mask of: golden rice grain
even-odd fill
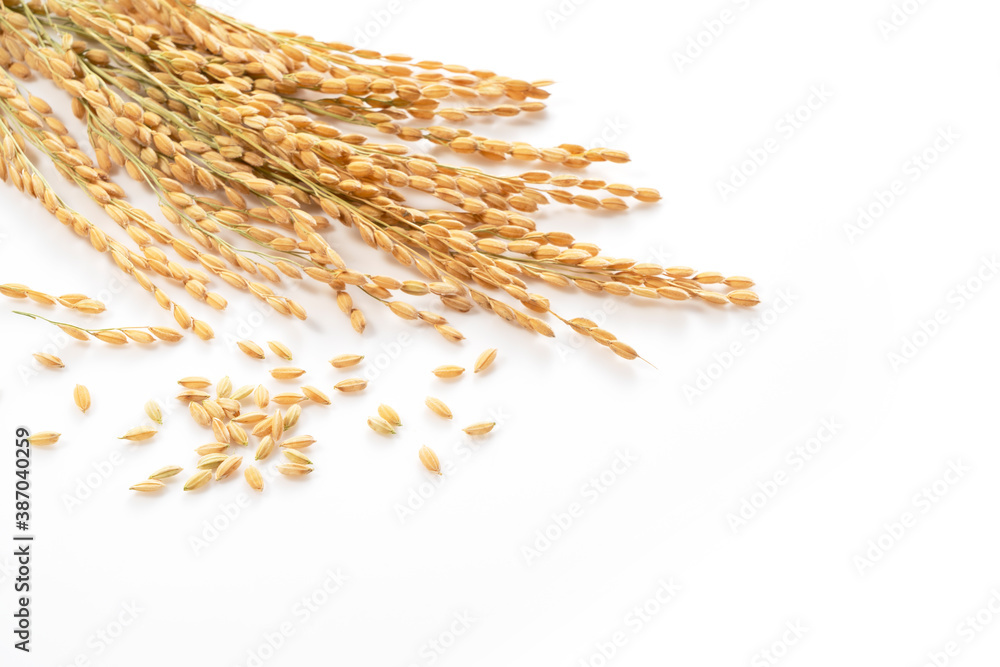
[[[300,391],[308,399],[316,403],[323,405],[331,405],[331,400],[327,395],[315,387],[309,386],[303,386]]]
[[[402,423],[399,415],[393,408],[385,404],[380,404],[378,408],[378,413],[385,421],[394,426],[400,426]]]
[[[261,440],[255,452],[255,460],[261,460],[267,458],[273,450],[275,446],[275,442],[270,435],[265,435]]]
[[[218,481],[226,478],[239,468],[242,463],[242,456],[234,455],[226,458],[215,470],[215,479]]]
[[[217,401],[212,399],[208,399],[200,403],[210,417],[220,419],[220,420],[225,418],[225,411]]]
[[[232,383],[229,377],[225,375],[216,385],[216,394],[218,398],[230,398],[232,391]]]
[[[32,355],[41,365],[50,368],[64,368],[65,366],[64,362],[58,357],[52,354],[46,353],[36,353]]]
[[[424,444],[419,451],[419,459],[426,469],[441,476],[441,469],[439,460],[435,452]]]
[[[203,401],[209,399],[210,395],[203,391],[195,389],[188,389],[183,391],[177,395],[177,399],[184,401]]]
[[[189,376],[178,380],[178,384],[186,388],[193,389],[203,389],[211,385],[211,381],[204,377],[196,376]]]
[[[196,448],[195,451],[199,456],[204,456],[210,454],[216,454],[225,452],[229,448],[229,444],[215,442],[213,443],[207,443]]]
[[[206,322],[192,318],[192,329],[197,336],[203,340],[211,340],[214,336],[214,332],[210,326]]]
[[[202,403],[192,402],[189,405],[189,412],[194,422],[203,427],[208,427],[211,423],[212,418],[203,406]]]
[[[91,334],[96,338],[104,342],[115,345],[122,345],[127,343],[128,339],[126,335],[120,331],[114,330],[106,330],[108,331],[97,330]]]
[[[440,378],[454,378],[463,374],[465,370],[463,367],[452,365],[443,365],[433,369],[433,374]]]
[[[44,431],[29,435],[28,440],[29,444],[33,446],[45,446],[55,444],[59,439],[61,435],[60,433],[49,431]]]
[[[243,413],[238,416],[233,418],[234,421],[240,424],[255,424],[263,420],[267,417],[266,413],[257,411],[253,412]]]
[[[280,447],[291,449],[302,449],[310,446],[316,442],[316,440],[313,436],[307,435],[300,435],[287,439],[280,443]]]
[[[298,450],[292,449],[284,449],[283,453],[286,458],[293,463],[305,465],[312,465],[312,461]]]
[[[153,473],[148,477],[151,479],[160,480],[172,477],[180,473],[184,469],[179,466],[164,466]]]
[[[274,419],[274,415],[270,415],[265,418],[257,422],[252,429],[251,434],[256,437],[262,437],[271,433],[273,427],[272,426]]]
[[[246,340],[236,342],[239,349],[252,358],[257,359],[263,359],[265,355],[263,350],[257,344],[247,340]]]
[[[285,464],[280,464],[275,467],[282,474],[288,476],[301,476],[312,472],[314,470],[309,466],[296,463],[289,463]]]
[[[277,341],[268,341],[269,348],[279,357],[287,361],[291,361],[293,357],[291,350],[285,345]]]
[[[241,401],[248,397],[253,393],[254,389],[253,385],[244,385],[234,390],[230,398],[237,401]]]
[[[302,410],[300,405],[296,404],[292,404],[287,410],[284,417],[284,429],[287,430],[293,428],[297,423],[301,415]]]
[[[258,385],[253,394],[254,400],[257,406],[261,409],[266,408],[270,401],[270,394],[266,387],[262,385]]]
[[[369,417],[367,423],[370,428],[379,434],[386,435],[395,434],[395,431],[392,425],[385,419],[381,417]]]
[[[433,412],[446,419],[452,419],[452,412],[444,402],[437,398],[433,397],[426,397],[425,403]]]
[[[495,422],[478,422],[462,429],[468,435],[482,435],[491,432],[495,426]]]
[[[155,400],[151,399],[144,404],[144,410],[146,414],[150,419],[158,424],[162,424],[163,423],[161,410],[158,404]]]
[[[197,469],[213,469],[219,465],[229,457],[223,453],[213,453],[204,455],[200,458],[196,465]]]
[[[742,289],[730,292],[727,296],[730,302],[738,306],[745,307],[751,307],[759,304],[759,298],[757,294],[751,291]]]
[[[169,327],[164,327],[152,326],[148,329],[158,338],[168,342],[175,342],[180,340],[183,338],[183,334]]]
[[[280,439],[284,432],[284,419],[281,410],[276,410],[272,418],[271,436],[276,442]]]
[[[131,429],[118,439],[125,439],[131,441],[142,441],[147,440],[156,435],[157,430],[151,426],[143,425]]]
[[[7,284],[0,284],[0,294],[12,298],[21,299],[26,297],[29,290],[28,286],[14,283],[9,283]]]
[[[246,468],[244,472],[244,476],[246,481],[251,488],[257,491],[262,491],[263,487],[263,478],[257,468],[251,465]]]
[[[165,488],[165,484],[157,479],[148,479],[133,485],[128,489],[143,492],[154,492]]]
[[[365,355],[347,354],[337,356],[330,360],[330,362],[334,367],[339,369],[354,366],[361,362],[364,358]]]
[[[85,414],[91,405],[91,396],[89,390],[84,385],[77,384],[74,388],[73,396],[76,406]]]
[[[211,421],[211,427],[216,440],[219,442],[228,444],[230,441],[230,436],[229,431],[225,423],[220,418],[213,418]]]
[[[249,442],[249,436],[239,423],[231,421],[227,425],[227,429],[232,443],[242,446],[247,446]]]
[[[282,380],[294,379],[299,377],[305,373],[305,370],[294,367],[279,367],[271,370],[270,373],[275,379]]]
[[[494,362],[498,351],[494,348],[490,348],[481,353],[474,364],[474,373],[479,373],[488,369]]]
[[[337,390],[345,393],[363,391],[367,386],[367,381],[360,378],[349,378],[336,383],[334,386]]]
[[[223,411],[226,418],[232,418],[238,416],[241,412],[241,406],[237,400],[229,398],[217,398],[215,401]]]
[[[306,400],[305,396],[297,392],[283,392],[275,395],[273,398],[273,402],[279,405],[293,405]]]
[[[183,487],[184,492],[198,489],[208,483],[212,477],[212,472],[209,470],[200,470],[200,471],[191,476],[185,483]]]

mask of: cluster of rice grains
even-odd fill
[[[304,320],[306,311],[289,293],[289,281],[311,280],[329,286],[338,305],[358,332],[365,330],[364,305],[384,306],[400,318],[426,323],[451,342],[464,336],[441,313],[410,304],[408,298],[436,299],[447,309],[465,313],[477,306],[535,333],[553,336],[547,315],[630,360],[638,356],[634,349],[585,318],[563,318],[543,295],[530,291],[529,282],[613,295],[751,306],[758,302],[749,279],[612,257],[564,232],[539,230],[531,214],[547,204],[616,211],[628,208],[627,198],[649,203],[660,198],[655,190],[578,176],[591,162],[627,162],[623,151],[566,144],[548,148],[481,137],[460,125],[475,116],[507,117],[542,110],[548,82],[515,80],[486,71],[370,51],[290,33],[263,30],[186,0],[7,0],[0,8],[0,175],[111,259],[173,316],[180,329],[210,340],[214,330],[175,300],[178,287],[213,310],[225,310],[228,301],[216,289],[248,292],[283,315]],[[335,222],[355,230],[361,240],[417,273],[403,279],[369,274],[346,265],[326,233]],[[45,158],[105,211],[124,235],[100,227],[67,205],[38,171],[29,154]],[[503,176],[376,139],[381,135],[489,160],[537,163],[517,176]],[[68,95],[59,101],[84,125],[90,151],[83,151],[48,102],[26,91],[23,83],[36,75],[49,79]],[[167,327],[89,331],[66,325],[81,338],[92,336],[114,343],[177,336]],[[153,191],[166,224],[127,202],[119,171]],[[414,192],[437,199],[436,208],[421,208],[406,203]],[[98,307],[86,299],[78,299],[77,309]]]
[[[272,394],[263,384],[235,387],[227,375],[213,385],[208,378],[190,375],[177,381],[183,390],[175,398],[187,404],[191,418],[201,427],[211,431],[213,440],[194,448],[197,459],[194,471],[183,485],[183,491],[192,491],[231,476],[242,468],[245,481],[254,490],[263,491],[267,469],[262,474],[261,469],[275,453],[278,460],[272,471],[288,477],[302,477],[314,471],[313,462],[306,450],[318,442],[312,435],[291,435],[303,412],[302,404],[328,406],[333,402],[329,396],[315,386],[303,385],[296,390]],[[404,421],[394,408],[382,403],[377,409],[378,415],[367,418],[368,426],[379,435],[394,436]],[[157,470],[146,479],[131,486],[131,490],[150,493],[166,489],[168,479],[184,471],[182,466],[168,465]],[[417,457],[427,470],[438,475],[442,474],[440,462],[432,449],[424,444],[417,452]],[[159,431],[149,424],[131,428],[121,439],[139,442],[153,438]],[[342,394],[365,390],[368,382],[358,377],[335,383],[334,388]],[[483,436],[492,431],[496,424],[492,422],[478,422],[462,429],[468,436]],[[83,412],[90,407],[90,393],[85,387],[78,384],[74,391],[74,401]],[[426,406],[440,416],[451,420],[453,414],[440,399],[427,397]],[[361,362],[361,355],[342,355],[330,360],[334,368],[349,368]],[[475,373],[485,371],[496,358],[496,349],[490,349],[481,354],[475,365]],[[147,416],[158,424],[162,423],[162,412],[156,401],[149,401],[145,408]],[[54,444],[58,439],[59,433],[36,434],[34,444]],[[291,353],[286,346],[272,341],[269,346],[279,357],[291,359]],[[286,381],[296,379],[306,373],[302,368],[293,373],[271,373],[273,378]],[[261,349],[250,341],[243,341],[242,349]],[[254,460],[243,469],[244,457],[252,454]]]

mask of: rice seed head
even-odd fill
[[[463,374],[465,370],[464,368],[456,365],[442,365],[433,370],[434,375],[440,378],[454,378]]]
[[[386,421],[394,426],[400,426],[402,423],[399,415],[393,408],[385,404],[380,404],[378,408],[378,414]]]
[[[186,481],[183,487],[183,491],[191,491],[202,487],[210,481],[212,477],[212,472],[209,470],[199,470]]]
[[[312,465],[312,461],[298,450],[292,449],[284,449],[283,453],[286,458],[293,463],[296,463],[304,465]]]
[[[322,405],[330,405],[331,401],[328,396],[317,388],[308,385],[302,387],[301,390],[302,394],[309,400]]]
[[[479,373],[484,371],[491,367],[496,358],[497,352],[496,348],[490,348],[481,353],[477,359],[474,366],[474,373]]]
[[[216,394],[218,398],[229,398],[232,393],[232,383],[229,377],[225,375],[216,385]]]
[[[392,425],[385,419],[381,417],[373,417],[368,418],[367,423],[369,427],[377,433],[384,435],[388,435],[395,434],[395,431]]]
[[[285,345],[277,341],[268,341],[268,347],[279,357],[287,361],[291,361],[293,357],[291,350]]]
[[[172,477],[180,473],[184,469],[179,466],[164,466],[153,473],[148,477],[151,479],[160,480]]]
[[[351,367],[356,365],[364,359],[364,355],[348,354],[342,354],[344,355],[339,355],[331,359],[330,362],[334,367],[339,369]]]
[[[157,479],[148,479],[133,485],[134,486],[128,487],[133,490],[146,493],[159,491],[165,488],[165,484]]]
[[[301,406],[297,404],[293,404],[287,410],[284,417],[284,428],[286,431],[294,427],[297,423],[301,415]]]
[[[295,449],[302,449],[310,446],[316,442],[316,439],[310,435],[300,435],[287,439],[280,443],[280,448]]]
[[[275,442],[270,435],[266,435],[261,440],[255,452],[255,460],[262,460],[267,458],[273,450],[275,446]]]
[[[337,390],[345,393],[363,391],[367,386],[367,381],[360,378],[349,378],[336,383],[334,386]]]
[[[252,465],[245,468],[244,475],[245,479],[249,486],[256,491],[262,491],[263,487],[263,479],[258,469]]]
[[[294,379],[299,377],[305,373],[305,370],[294,367],[279,367],[271,370],[270,373],[275,379],[282,380]]]
[[[204,377],[196,376],[189,376],[178,380],[178,384],[186,388],[193,389],[203,389],[211,385],[211,381]]]
[[[216,453],[212,454],[207,454],[201,457],[197,463],[196,468],[203,470],[213,469],[219,465],[229,457],[223,453]]]
[[[74,388],[73,396],[76,406],[85,414],[91,405],[91,396],[89,390],[84,385],[77,384]]]
[[[288,476],[300,476],[308,474],[312,472],[313,468],[307,465],[296,463],[289,463],[285,464],[280,464],[275,467],[282,474]]]
[[[233,455],[226,458],[215,470],[215,479],[218,481],[226,478],[239,468],[242,463],[242,456]]]
[[[419,450],[419,458],[421,462],[427,470],[439,475],[442,474],[439,460],[436,454],[432,449],[425,445]]]
[[[452,419],[453,416],[451,411],[445,403],[439,399],[434,397],[427,397],[425,400],[425,404],[436,414],[446,419]]]
[[[462,429],[466,434],[475,436],[478,435],[482,435],[491,432],[495,426],[495,422],[478,422]]]
[[[61,434],[53,431],[42,431],[31,435],[28,438],[29,444],[33,446],[45,446],[55,444],[60,438]]]
[[[150,419],[158,424],[162,424],[162,413],[158,404],[155,400],[151,399],[144,405],[144,410],[146,414]]]
[[[147,440],[156,435],[157,431],[154,427],[147,425],[143,425],[131,429],[118,439],[124,439],[135,442]]]
[[[36,353],[32,355],[42,366],[49,368],[64,368],[65,364],[60,358],[55,355],[47,353]]]
[[[266,408],[270,401],[270,394],[266,387],[262,385],[258,385],[253,394],[254,400],[258,408],[262,409]]]
[[[263,359],[265,356],[264,351],[254,342],[247,340],[237,341],[237,347],[248,356],[255,359]]]

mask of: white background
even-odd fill
[[[3,665],[476,665],[925,665],[987,666],[1000,654],[1000,593],[995,375],[997,370],[996,202],[998,119],[997,4],[983,1],[904,3],[913,14],[888,33],[889,0],[642,3],[633,0],[485,5],[439,0],[337,3],[247,0],[230,11],[257,24],[352,42],[367,24],[372,48],[488,68],[513,77],[555,79],[547,112],[533,118],[473,125],[484,134],[548,145],[601,142],[630,151],[633,163],[595,167],[595,176],[660,188],[664,201],[613,217],[555,208],[539,217],[541,227],[569,231],[617,255],[754,277],[763,301],[754,311],[693,304],[619,302],[573,293],[552,294],[561,312],[597,318],[656,365],[624,361],[560,328],[556,341],[533,337],[483,313],[450,317],[469,339],[458,347],[363,303],[370,332],[359,338],[322,290],[300,296],[311,315],[305,324],[275,316],[242,332],[257,303],[232,291],[225,316],[191,306],[216,329],[217,340],[143,349],[56,341],[53,327],[2,312],[3,541],[11,536],[14,426],[63,432],[59,445],[33,453],[33,654],[12,650],[13,548],[2,547]],[[355,351],[384,362],[365,393],[306,408],[296,432],[314,434],[316,471],[307,480],[272,479],[257,496],[237,477],[194,494],[179,491],[195,460],[194,447],[210,440],[172,398],[181,375],[231,376],[235,385],[262,382],[277,359],[254,363],[232,348],[233,336],[288,343],[311,383],[329,391],[344,376],[325,363],[332,355]],[[8,186],[0,192],[0,282],[21,282],[51,293],[84,292],[109,301],[93,326],[169,324],[169,317],[82,241]],[[139,445],[115,438],[144,420],[142,405],[153,396],[171,410],[158,437]],[[442,362],[470,366],[486,346],[501,350],[492,372],[445,383],[428,372]],[[392,268],[340,227],[329,236],[348,261],[372,271]],[[187,468],[162,495],[140,496],[127,488],[166,463]],[[376,436],[364,423],[383,400],[397,408],[406,424],[395,438]],[[419,466],[415,452],[425,442],[435,448],[450,472],[438,483]],[[903,192],[865,229],[849,227],[898,180]],[[492,436],[472,442],[458,428],[499,413],[503,421]],[[54,344],[67,366],[61,371],[40,371],[30,355]],[[591,483],[621,455],[633,461],[600,494]],[[457,417],[447,424],[422,407],[428,393],[448,401]],[[90,386],[94,407],[84,417],[71,404],[74,383]],[[736,168],[756,172],[725,199],[718,190]],[[740,165],[767,144],[774,150],[757,170]],[[348,578],[336,593],[323,592],[330,571]],[[663,581],[679,587],[669,602],[655,601]],[[699,38],[704,46],[685,65],[677,57]],[[35,312],[81,322],[76,314],[35,306]],[[552,527],[576,503],[581,509],[567,528]],[[794,452],[822,434],[808,463]],[[427,497],[413,515],[399,515],[415,494]],[[290,632],[275,652],[267,644],[285,623]],[[789,132],[786,114],[805,119]],[[729,24],[711,24],[727,9]]]

